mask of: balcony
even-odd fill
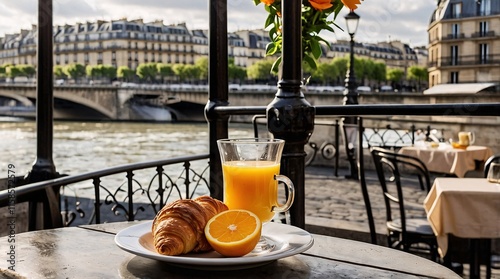
[[[445,41],[450,40],[454,40],[465,39],[465,37],[464,33],[451,33],[453,34],[449,34],[441,40]]]
[[[471,38],[494,38],[495,36],[495,31],[488,31],[486,32],[476,32],[471,35]]]
[[[441,57],[440,61],[434,62],[428,62],[429,67],[451,67],[449,66],[458,67],[462,66],[467,67],[485,65],[495,65],[500,64],[500,54],[493,54],[482,57],[478,54],[476,55],[469,55],[454,57]]]

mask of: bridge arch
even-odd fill
[[[2,97],[15,100],[16,101],[21,104],[21,105],[31,107],[29,106],[34,106],[34,103],[28,98],[24,96],[19,95],[12,92],[0,92],[0,97]]]
[[[116,111],[110,109],[105,107],[93,100],[83,96],[81,96],[77,94],[60,94],[56,91],[55,93],[54,91],[54,98],[56,102],[58,99],[70,102],[80,106],[86,107],[95,111],[109,119],[114,119],[116,114]]]

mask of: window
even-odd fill
[[[451,65],[458,65],[458,46],[456,45],[450,47],[450,53]]]
[[[479,8],[480,16],[489,15],[491,14],[491,0],[481,0],[480,3]]]
[[[451,72],[450,75],[450,83],[458,83],[458,72]]]
[[[460,25],[456,23],[452,25],[452,38],[457,38],[459,37],[460,29]]]
[[[486,36],[488,32],[488,22],[486,21],[481,21],[483,22],[479,22],[479,35],[482,37]]]
[[[479,44],[479,63],[482,64],[487,64],[488,62],[488,44]]]
[[[462,9],[462,3],[453,3],[452,2],[451,7],[452,18],[459,18],[461,17]]]

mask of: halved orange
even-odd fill
[[[224,211],[216,215],[207,222],[205,229],[205,235],[207,240],[215,251],[225,256],[232,257],[242,256],[252,251],[259,241],[261,234],[262,224],[259,218],[251,211],[235,209]]]

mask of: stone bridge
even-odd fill
[[[174,120],[187,120],[204,121],[203,110],[208,98],[208,91],[183,91],[137,88],[125,88],[114,86],[99,86],[68,85],[54,87],[54,101],[55,107],[54,118],[59,119],[89,119],[112,120],[142,120],[134,117],[130,107],[131,100],[149,101],[154,100],[161,101],[161,105],[165,105],[174,116]],[[454,94],[429,96],[421,93],[407,93],[385,92],[383,93],[360,93],[358,100],[363,104],[412,104],[447,103],[460,103],[464,102],[475,103],[500,102],[500,93],[481,93],[473,95]],[[29,105],[36,102],[36,87],[32,85],[18,85],[0,84],[0,99],[10,99],[21,105]],[[263,92],[237,91],[229,93],[229,104],[235,106],[266,106],[274,99],[275,91]],[[342,104],[343,96],[341,92],[327,93],[319,93],[305,92],[307,99],[311,105],[329,105]],[[463,121],[450,120],[446,119],[446,112],[443,112],[443,116],[421,117],[408,116],[408,121],[416,121],[427,122],[431,121],[458,122]],[[235,121],[249,121],[252,116],[232,116]],[[499,118],[487,119],[481,119],[482,123],[498,124]]]
[[[130,88],[123,88],[111,86],[84,86],[75,85],[71,86],[55,86],[53,91],[54,97],[54,119],[89,119],[120,120],[135,120],[131,111],[130,100],[142,100],[142,104],[146,103],[150,105],[173,105],[169,109],[172,114],[175,114],[174,118],[180,120],[189,120],[190,115],[197,114],[197,118],[203,115],[203,109],[207,101],[208,92],[183,92],[182,94],[172,93],[159,90],[153,90]],[[36,102],[36,86],[32,85],[0,85],[0,97],[5,105],[11,99],[15,104],[23,106],[34,106]],[[178,108],[188,108],[198,110],[195,114],[192,110],[188,114]]]

